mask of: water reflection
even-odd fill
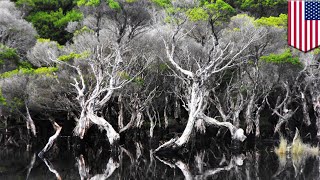
[[[240,180],[261,179],[319,179],[320,163],[320,157],[296,156],[291,156],[291,154],[280,156],[276,155],[273,151],[273,146],[263,148],[252,151],[242,151],[237,153],[226,150],[231,148],[215,145],[207,149],[191,150],[182,156],[165,156],[155,155],[148,145],[138,142],[134,142],[130,144],[121,146],[116,150],[111,152],[109,149],[101,146],[87,147],[80,151],[71,147],[70,150],[60,150],[55,156],[50,159],[41,159],[36,156],[35,153],[25,152],[25,149],[0,149],[0,179],[79,179],[83,180],[112,179],[137,179],[141,180],[148,179],[183,179],[190,180],[194,179],[198,180],[207,179],[236,179]]]
[[[274,178],[285,179],[293,178],[296,179],[319,179],[320,164],[319,163],[319,157],[309,154],[303,154],[299,155],[289,153],[291,154],[277,154],[277,156],[279,160],[279,164],[277,172],[273,175]],[[293,172],[292,174],[292,170],[293,168]]]
[[[54,167],[50,161],[45,158],[41,158],[42,160],[48,168],[50,172],[51,172],[56,175],[57,180],[62,180],[62,179],[59,173]]]

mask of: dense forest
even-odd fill
[[[161,137],[156,151],[178,149],[183,148],[198,135],[241,141],[251,141],[263,138],[277,138],[282,135],[293,138],[296,126],[304,137],[308,134],[313,138],[320,137],[320,87],[317,86],[320,79],[319,48],[307,53],[303,53],[287,45],[287,0],[146,0],[18,0],[12,1],[0,0],[0,116],[0,143],[6,145],[29,144],[31,140],[41,139],[45,133],[54,134],[41,153],[47,152],[61,132],[65,135],[78,137],[82,139],[95,133],[105,136],[108,143],[112,146],[117,146],[121,140],[131,138],[133,133],[147,138]]]

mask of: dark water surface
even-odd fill
[[[251,150],[231,151],[229,147],[217,145],[212,142],[202,149],[195,145],[179,156],[155,156],[149,148],[141,142],[133,142],[122,146],[116,151],[111,152],[108,148],[96,145],[88,145],[84,148],[66,145],[66,139],[60,138],[58,144],[60,148],[56,146],[52,149],[47,159],[40,159],[35,152],[30,151],[26,151],[26,148],[10,148],[0,147],[0,179],[7,180],[14,179],[33,179],[37,180],[58,179],[125,179],[123,180],[132,179],[142,180],[149,179],[211,179],[251,179],[255,180],[260,179],[302,179],[311,180],[320,179],[320,168],[319,157],[307,157],[303,156],[295,157],[288,155],[279,158],[273,151],[273,145],[269,143],[261,143],[265,145],[258,148],[252,148]]]

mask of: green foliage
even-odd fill
[[[197,7],[190,9],[187,11],[187,15],[190,20],[195,21],[206,21],[209,17],[209,16],[205,9],[204,9],[200,7]]]
[[[119,72],[118,73],[118,74],[121,78],[126,80],[130,80],[131,77],[130,76],[127,72],[123,71]]]
[[[19,68],[24,68],[31,69],[32,68],[32,64],[31,64],[27,61],[20,61],[18,64]]]
[[[41,38],[45,38],[57,41],[61,44],[65,44],[69,40],[72,38],[72,34],[65,30],[67,26],[68,22],[82,20],[83,16],[81,12],[71,9],[75,6],[75,2],[72,0],[67,0],[63,1],[59,0],[46,1],[38,0],[19,0],[16,5],[27,6],[31,9],[29,15],[25,18],[30,22],[32,22],[38,33]]]
[[[230,5],[229,4],[222,0],[216,0],[215,2],[209,1],[203,1],[199,7],[195,7],[190,9],[186,12],[188,18],[193,21],[201,21],[212,20],[216,22],[217,23],[221,23],[218,21],[224,21],[228,20],[231,16],[235,14],[235,9]]]
[[[282,4],[286,4],[287,2],[287,0],[239,0],[237,1],[241,4],[241,8],[243,9],[256,8],[259,6],[272,7]]]
[[[62,9],[59,9],[58,13],[61,18],[56,21],[53,22],[54,26],[57,27],[63,27],[67,25],[68,23],[69,22],[74,21],[78,21],[82,19],[83,17],[82,13],[78,11],[74,10],[72,10],[66,13],[66,15],[63,15],[62,13]]]
[[[77,0],[77,5],[80,6],[96,6],[100,5],[101,1],[99,0]],[[121,9],[120,3],[115,0],[106,0],[108,4],[108,6],[112,9],[117,10]],[[135,0],[127,0],[126,2],[130,3],[135,2]]]
[[[273,54],[273,53],[267,56],[263,56],[262,55],[261,60],[266,62],[269,63],[282,64],[287,63],[295,65],[301,65],[301,62],[300,62],[298,57],[293,57],[291,52],[290,49],[286,49],[283,53],[277,54]]]
[[[281,28],[286,28],[287,26],[287,15],[285,14],[281,14],[277,17],[272,16],[268,17],[263,17],[259,19],[255,20],[255,23],[258,25],[274,27]]]
[[[138,77],[134,78],[133,82],[138,85],[140,86],[144,85],[144,79],[141,77]]]
[[[171,1],[172,0],[151,0],[152,2],[159,6],[164,8],[171,7],[172,6]]]
[[[84,52],[80,54],[75,53],[73,52],[67,55],[63,55],[59,57],[58,56],[58,60],[63,61],[69,61],[73,59],[86,58],[90,55],[90,53],[86,51],[87,52]]]
[[[0,60],[2,63],[0,64],[4,64],[6,61],[10,61],[16,64],[17,62],[18,64],[19,58],[19,57],[17,53],[16,49],[12,48],[10,48],[2,44],[0,44]]]
[[[90,29],[86,26],[82,27],[80,30],[76,30],[74,33],[74,36],[76,36],[86,32],[94,32],[94,31]]]
[[[41,67],[33,70],[33,74],[38,75],[44,75],[49,76],[53,73],[59,70],[58,69],[57,67]]]
[[[9,78],[18,75],[45,75],[50,76],[52,73],[57,71],[59,69],[56,67],[41,67],[36,69],[30,68],[18,67],[20,68],[10,71],[5,72],[1,74],[0,73],[0,78]]]
[[[133,3],[139,1],[137,0],[126,0],[127,3]]]
[[[6,105],[7,104],[6,99],[3,95],[1,89],[0,90],[0,105]]]
[[[120,5],[117,1],[113,0],[108,0],[108,4],[111,9],[117,10],[121,9]]]
[[[96,6],[100,4],[100,0],[78,0],[77,3],[78,6]]]
[[[159,66],[160,71],[165,71],[169,69],[168,65],[165,63],[161,63]]]

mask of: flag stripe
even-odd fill
[[[291,45],[291,1],[288,1],[288,32],[287,30],[288,34],[288,44]]]
[[[296,41],[297,37],[296,39],[297,31],[296,33],[297,27],[297,19],[296,21],[297,17],[296,15],[297,13],[297,5],[296,4],[298,3],[294,2],[294,13],[293,11],[294,15],[293,17],[294,19],[294,29],[293,27],[294,33],[294,47],[297,47]]]
[[[317,10],[316,8],[319,8],[319,4],[314,3],[320,3],[319,1],[315,1],[295,0],[288,0],[288,35],[287,40],[289,45],[293,46],[298,49],[306,52],[314,48],[317,48],[320,44],[320,30],[319,15],[316,14]]]
[[[319,44],[319,32],[318,34],[319,30],[319,23],[320,22],[316,21],[316,39],[315,37],[316,41],[316,48]]]

